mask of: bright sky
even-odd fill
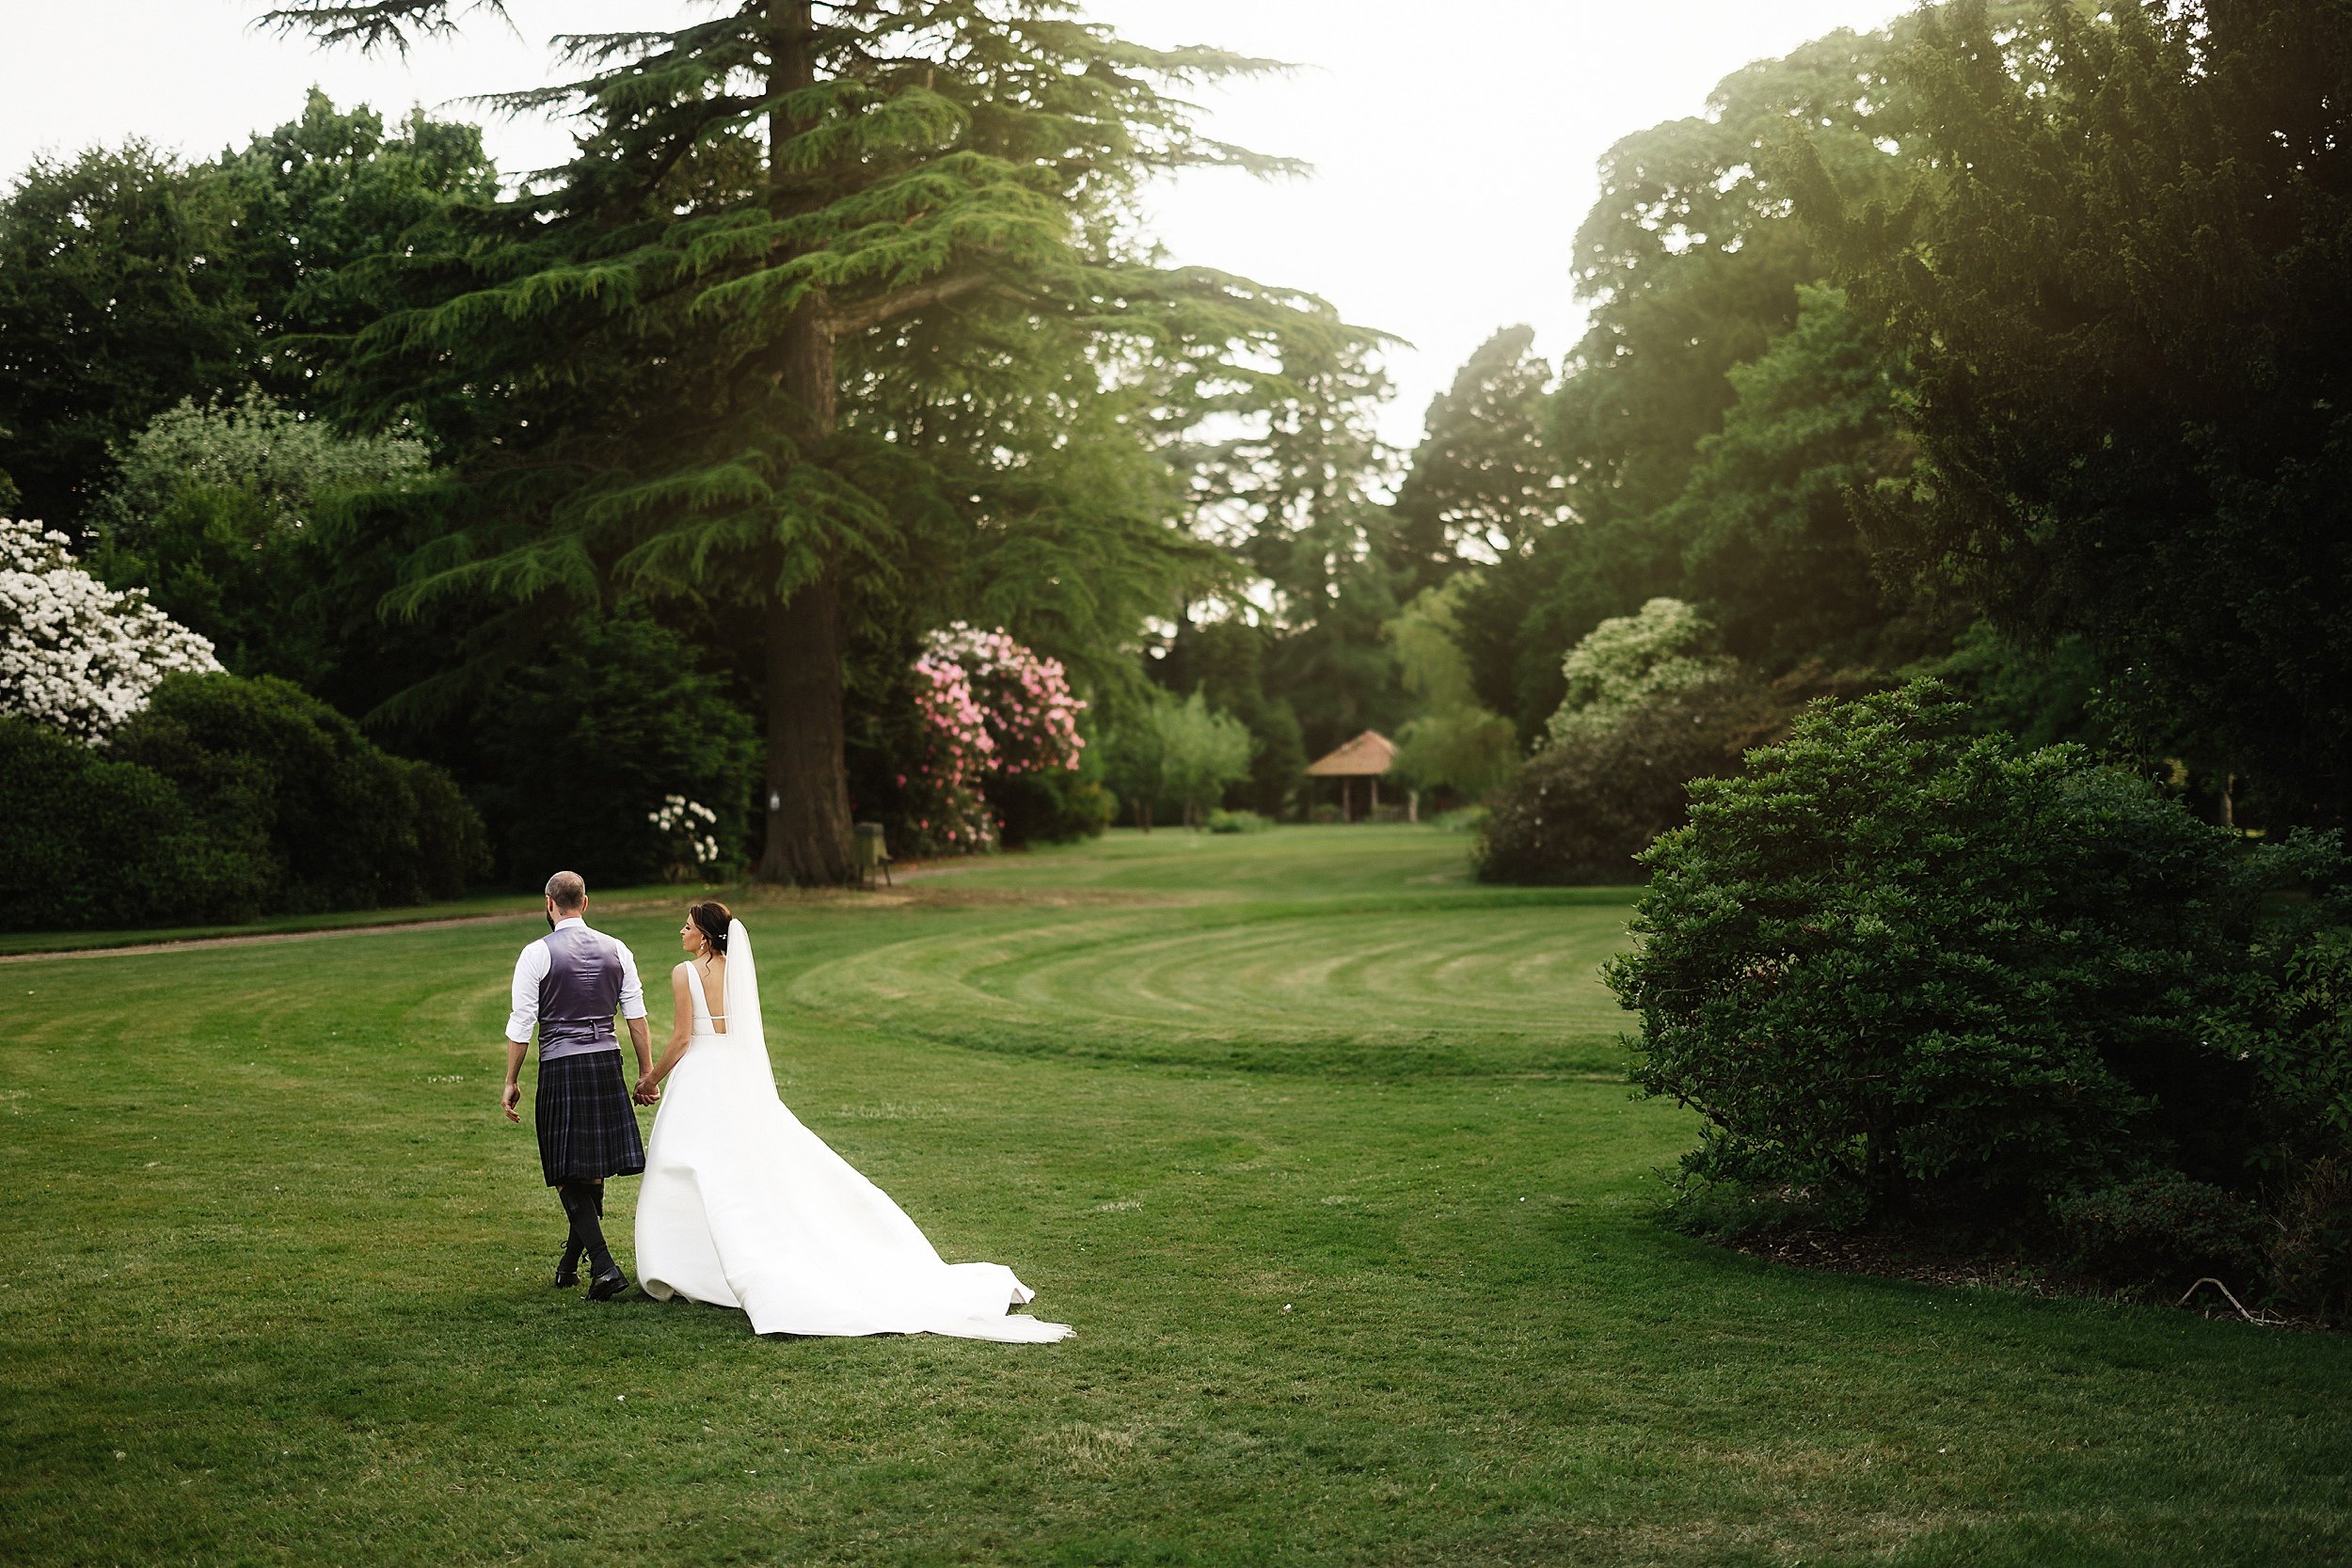
[[[1193,173],[1160,193],[1158,229],[1175,258],[1320,293],[1351,319],[1410,341],[1388,360],[1398,392],[1382,423],[1389,440],[1410,446],[1428,401],[1491,330],[1521,321],[1537,326],[1539,351],[1556,358],[1581,330],[1566,268],[1573,231],[1597,195],[1596,160],[1622,135],[1697,111],[1722,75],[1840,26],[1875,27],[1910,8],[1909,0],[1461,0],[1441,8],[1422,0],[1089,0],[1089,10],[1148,44],[1203,43],[1301,64],[1300,73],[1224,90],[1209,102],[1213,135],[1315,165],[1313,179],[1267,186],[1221,170]],[[293,117],[309,85],[396,114],[416,103],[452,112],[451,100],[548,80],[546,39],[556,32],[659,28],[708,8],[677,0],[509,0],[515,30],[478,16],[457,41],[422,44],[406,59],[328,53],[249,29],[265,0],[0,0],[0,171],[12,179],[35,154],[137,136],[199,158]],[[489,145],[508,170],[557,163],[567,146],[559,127],[532,120],[492,125]]]

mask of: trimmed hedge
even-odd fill
[[[339,712],[283,680],[175,674],[158,687],[149,706],[119,728],[103,752],[24,720],[0,720],[0,811],[12,825],[10,854],[0,867],[0,923],[16,929],[239,921],[265,913],[393,906],[457,895],[488,866],[482,822],[442,770],[381,752]]]
[[[264,908],[270,867],[250,843],[225,842],[194,818],[179,787],[151,768],[112,760],[62,733],[18,716],[0,714],[0,817],[8,822],[8,852],[0,857],[0,927],[10,929],[87,928],[251,918]]]

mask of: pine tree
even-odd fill
[[[1224,612],[1258,622],[1273,633],[1264,652],[1263,691],[1292,706],[1309,752],[1327,749],[1365,728],[1392,724],[1404,701],[1394,659],[1380,628],[1397,609],[1391,512],[1371,491],[1391,478],[1394,452],[1378,441],[1374,421],[1389,385],[1369,353],[1378,340],[1368,337],[1295,347],[1277,388],[1254,382],[1238,382],[1218,401],[1220,439],[1187,451],[1198,531],[1229,546],[1248,581],[1221,583]]]
[[[1271,65],[1208,49],[1146,50],[1076,18],[1068,0],[743,0],[690,27],[558,40],[579,80],[503,100],[513,109],[566,109],[581,123],[574,158],[512,199],[414,237],[392,282],[405,302],[353,339],[338,381],[344,418],[374,422],[465,396],[435,427],[454,472],[400,605],[459,589],[580,605],[616,588],[755,605],[764,650],[767,879],[834,883],[850,877],[843,659],[855,626],[903,613],[891,600],[946,594],[1019,608],[1058,637],[1015,628],[1057,657],[1120,641],[1203,561],[1181,529],[1162,447],[1238,385],[1277,400],[1290,391],[1277,366],[1355,341],[1320,302],[1203,270],[1166,268],[1134,234],[1135,195],[1154,173],[1204,163],[1272,172],[1285,166],[1200,135],[1177,89]],[[373,49],[454,27],[453,0],[296,1],[266,20]]]
[[[1562,520],[1565,486],[1557,459],[1547,450],[1546,402],[1551,377],[1549,366],[1533,351],[1534,328],[1519,325],[1497,331],[1464,364],[1448,390],[1432,399],[1425,420],[1424,436],[1397,491],[1395,551],[1417,589],[1432,588],[1465,562],[1514,555],[1543,531]]]

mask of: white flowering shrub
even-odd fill
[[[1654,697],[1726,678],[1737,673],[1737,662],[1715,652],[1715,629],[1688,602],[1667,596],[1649,599],[1635,615],[1606,619],[1566,654],[1562,667],[1567,691],[1548,726],[1548,743],[1554,746],[1603,736]]]
[[[117,467],[113,479],[92,506],[96,531],[119,543],[143,546],[151,530],[189,485],[245,492],[256,498],[271,527],[294,533],[309,528],[323,497],[416,481],[426,474],[430,463],[422,442],[402,436],[350,436],[295,412],[256,388],[236,402],[199,404],[190,398],[159,414],[142,431],[109,448]]]
[[[212,643],[148,603],[144,590],[116,591],[76,564],[67,536],[28,520],[0,518],[0,711],[17,713],[93,744],[103,744],[118,725],[145,706],[153,689],[173,673],[220,673]]]
[[[714,832],[720,818],[714,810],[681,795],[669,794],[660,808],[647,814],[648,819],[672,847],[671,879],[681,879],[688,871],[707,875],[719,869],[723,860],[723,848]]]

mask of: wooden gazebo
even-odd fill
[[[1376,813],[1379,804],[1378,779],[1390,771],[1397,751],[1394,742],[1369,729],[1310,765],[1307,770],[1311,777],[1341,779],[1343,820],[1353,822]],[[1360,814],[1357,811],[1354,781],[1360,778],[1368,782],[1368,802]]]

